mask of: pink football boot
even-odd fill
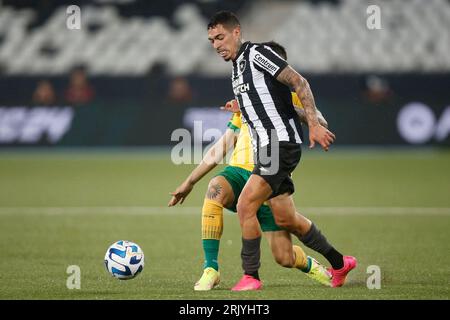
[[[240,280],[231,290],[234,291],[243,291],[260,290],[262,287],[262,282],[249,275],[244,275]]]
[[[337,270],[330,268],[328,270],[331,274],[332,275],[331,284],[332,287],[341,287],[345,282],[347,276],[350,271],[354,269],[357,265],[357,261],[355,257],[349,256],[344,256],[344,265],[341,269]]]

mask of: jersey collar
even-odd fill
[[[250,44],[250,41],[247,41],[243,43],[240,48],[237,54],[235,59],[232,61],[237,61],[240,56],[247,48]]]

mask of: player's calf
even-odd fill
[[[274,257],[275,261],[281,266],[287,268],[293,268],[295,264],[295,259],[293,254],[291,253],[293,252],[283,252],[275,256]]]
[[[274,259],[279,265],[287,268],[291,268],[295,267],[295,254],[293,250],[291,237],[289,233],[284,230],[277,231],[265,232],[265,234],[268,240]]]
[[[215,269],[217,271],[219,270],[218,257],[220,241],[223,231],[223,208],[220,203],[209,199],[205,199],[202,210],[202,243],[205,260],[204,265],[204,269],[211,268]]]

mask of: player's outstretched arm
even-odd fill
[[[317,112],[313,95],[307,80],[304,78],[291,67],[288,64],[280,73],[277,77],[277,80],[293,88],[300,100],[304,108],[309,128],[310,149],[311,147],[312,149],[317,141],[322,147],[327,152],[330,146],[334,141],[335,135],[319,123]]]
[[[173,206],[178,203],[182,204],[197,182],[201,180],[204,176],[217,166],[217,164],[221,163],[228,151],[234,146],[236,135],[234,131],[230,129],[227,129],[220,139],[209,149],[200,163],[191,173],[186,179],[175,191],[170,193],[171,198],[167,206]]]

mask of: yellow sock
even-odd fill
[[[212,200],[208,199],[204,199],[204,202],[202,210],[202,239],[213,239],[220,240],[223,232],[223,206],[219,202]]]
[[[294,267],[302,270],[306,269],[308,264],[307,261],[307,257],[305,253],[301,247],[294,245],[293,244],[293,249],[295,256],[295,262]]]

